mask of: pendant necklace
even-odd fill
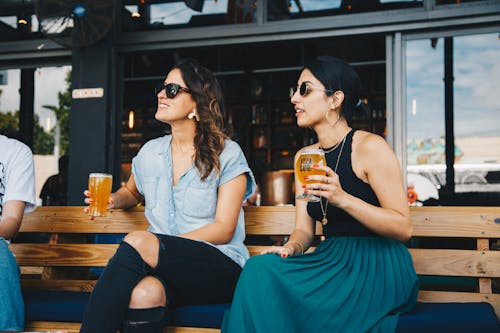
[[[344,137],[342,141],[335,145],[333,149],[329,149],[328,153],[334,150],[338,147],[341,142],[341,147],[336,162],[334,170],[335,173],[337,173],[337,170],[342,153],[344,145],[348,132]],[[326,216],[327,214],[328,204],[328,200],[326,200],[325,205],[323,205],[322,198],[321,196],[320,198],[320,205],[323,217],[322,221],[321,222],[323,226],[327,225],[328,224],[328,220]],[[327,151],[324,152],[327,153]]]

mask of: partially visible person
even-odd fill
[[[166,77],[157,95],[158,104],[155,119],[171,125],[171,134],[147,142],[133,159],[131,176],[126,184],[111,195],[109,208],[125,208],[134,206],[144,198],[146,217],[150,225],[148,231],[138,231],[128,234],[98,280],[85,311],[81,332],[90,333],[114,333],[119,330],[124,333],[159,333],[163,331],[168,307],[230,302],[241,270],[249,255],[243,242],[245,234],[242,204],[255,189],[255,181],[240,147],[228,137],[223,118],[223,101],[221,89],[213,73],[193,60],[183,60],[176,64]],[[91,203],[88,197],[84,202]]]
[[[69,160],[68,155],[64,155],[59,158],[58,163],[58,174],[53,175],[48,178],[45,182],[40,193],[40,199],[42,199],[42,206],[63,206],[67,205],[68,177],[68,170]]]
[[[399,315],[412,309],[416,302],[418,282],[410,255],[404,243],[411,237],[412,227],[401,170],[396,156],[382,137],[365,131],[351,129],[348,120],[360,105],[361,82],[356,72],[343,61],[333,57],[323,56],[315,59],[303,68],[297,83],[297,89],[291,99],[295,109],[298,126],[312,128],[318,136],[318,142],[308,147],[321,149],[325,152],[327,166],[313,165],[312,167],[325,173],[308,176],[309,184],[302,184],[295,179],[296,194],[305,192],[320,197],[319,203],[296,198],[295,228],[285,246],[273,246],[265,254],[251,258],[246,264],[238,282],[232,304],[224,319],[222,331],[232,333],[257,332],[345,332],[349,333],[368,332],[395,332]],[[312,253],[306,253],[315,235],[316,221],[322,221],[325,238]]]
[[[35,207],[35,183],[33,157],[30,149],[24,144],[16,140],[0,135],[0,261],[0,331],[22,331],[24,327],[24,302],[21,294],[19,269],[13,255],[8,247],[9,240],[16,235],[20,228],[24,213],[32,211]]]

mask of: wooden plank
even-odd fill
[[[458,237],[481,238],[500,238],[500,223],[496,222],[500,220],[500,207],[449,207],[439,206],[437,207],[415,207],[411,208],[411,216],[413,224],[413,236],[424,237]]]
[[[37,290],[60,291],[87,292],[91,292],[95,286],[97,280],[54,280],[32,279],[21,279],[21,285],[23,290]]]
[[[73,267],[77,266],[86,267],[104,267],[107,263],[109,259],[116,251],[118,244],[31,244],[11,243],[9,247],[16,257],[17,263],[21,266],[69,266]]]
[[[84,206],[43,206],[38,208],[33,212],[25,214],[21,225],[20,232],[75,233],[128,233],[134,230],[145,230],[149,225],[145,217],[143,207],[138,207],[128,210],[117,210],[109,211],[108,215],[104,217],[98,217],[92,220],[88,216],[83,210]]]
[[[67,322],[61,322],[39,321],[32,321],[30,322],[26,322],[25,327],[25,331],[42,332],[44,331],[47,332],[64,331],[66,333],[78,333],[80,329],[81,323]],[[162,333],[219,333],[221,329],[205,328],[181,327],[165,327]]]
[[[163,333],[219,333],[220,329],[209,328],[205,328],[185,327],[166,327],[163,331]]]
[[[409,249],[412,256],[416,272],[423,275],[456,276],[483,277],[496,277],[500,276],[500,251],[486,251],[464,250],[419,249]]]
[[[254,207],[250,206],[245,208],[245,229],[247,235],[288,235],[293,231],[295,218],[295,207],[291,206],[268,206]]]
[[[25,324],[25,331],[36,332],[48,332],[63,331],[69,333],[79,333],[81,323],[67,322],[61,322],[39,321],[27,321]]]
[[[458,292],[432,291],[424,291],[420,290],[418,296],[418,300],[422,302],[440,303],[445,302],[486,302],[490,303],[493,307],[498,318],[500,319],[500,294],[482,294],[478,293]]]

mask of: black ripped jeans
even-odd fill
[[[124,332],[161,332],[164,325],[168,324],[165,309],[160,317],[161,307],[146,309],[128,309],[132,290],[146,276],[151,275],[159,279],[165,288],[168,309],[174,306],[224,303],[231,302],[237,280],[241,271],[241,267],[216,248],[205,243],[174,236],[164,235],[157,235],[160,243],[158,265],[154,268],[147,265],[136,250],[126,242],[122,242],[115,254],[111,259],[97,282],[86,309],[80,333],[114,333],[120,329]],[[138,327],[138,323],[144,324],[144,328]],[[126,323],[134,323],[132,327]]]

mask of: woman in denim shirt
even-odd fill
[[[242,267],[249,256],[243,241],[245,236],[242,203],[255,189],[255,180],[239,146],[227,137],[223,119],[221,89],[213,74],[193,60],[185,60],[180,62],[170,71],[157,95],[158,107],[155,118],[171,125],[171,134],[147,142],[133,160],[131,176],[126,185],[111,195],[109,208],[125,208],[134,206],[144,198],[146,203],[145,213],[150,225],[148,231],[136,231],[127,235],[96,284],[86,310],[81,331],[94,333],[105,332],[161,332],[165,322],[166,308],[179,305],[221,303],[230,302]]]

